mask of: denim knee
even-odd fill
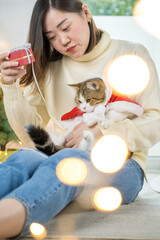
[[[40,165],[40,167],[44,167],[46,165],[50,165],[57,166],[58,163],[62,160],[66,158],[73,158],[71,157],[79,158],[85,161],[90,161],[90,152],[88,151],[84,151],[80,149],[74,148],[65,148],[50,156]]]
[[[4,163],[0,165],[0,180],[1,178],[0,185],[0,190],[1,188],[0,195],[0,199],[1,199],[24,183],[30,178],[31,178],[34,173],[37,169],[39,165],[43,162],[45,158],[36,151],[32,150],[20,150],[15,153],[12,154]]]
[[[139,165],[136,161],[132,159],[128,159],[122,169],[112,175],[112,181],[111,185],[116,188],[121,192],[122,196],[122,204],[129,204],[133,202],[142,188],[143,187],[144,177],[143,171]]]

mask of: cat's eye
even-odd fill
[[[90,102],[90,99],[86,99],[86,102]]]
[[[79,103],[83,103],[79,100],[78,101]]]

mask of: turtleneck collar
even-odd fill
[[[101,39],[100,40],[96,46],[88,53],[84,55],[79,58],[75,59],[72,58],[72,60],[79,62],[87,62],[93,60],[99,56],[108,48],[110,41],[111,41],[110,36],[107,32],[103,32],[102,35]]]

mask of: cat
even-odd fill
[[[141,106],[126,97],[122,97],[116,96],[112,94],[112,89],[107,84],[101,76],[97,76],[88,79],[76,84],[69,84],[69,86],[73,87],[76,91],[75,101],[76,107],[69,112],[65,114],[61,117],[61,123],[63,127],[68,130],[63,134],[58,136],[52,132],[48,132],[44,129],[34,125],[30,124],[25,124],[25,129],[31,139],[34,143],[36,148],[48,155],[51,155],[60,150],[65,148],[65,140],[68,135],[72,132],[74,127],[81,122],[85,122],[88,127],[92,126],[97,123],[100,123],[103,128],[107,128],[113,124],[114,122],[122,120],[127,117],[139,116],[144,112]],[[82,135],[82,139],[79,145],[79,148],[85,150],[91,150],[95,142],[94,136],[91,131],[83,131]]]

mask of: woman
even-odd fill
[[[134,54],[143,58],[148,65],[150,72],[150,81],[146,89],[140,94],[134,97],[134,100],[141,104],[144,109],[144,116],[132,120],[128,119],[117,123],[107,129],[101,128],[97,125],[88,129],[93,132],[96,139],[113,131],[125,138],[132,156],[126,162],[122,169],[115,174],[111,185],[119,189],[123,198],[123,204],[128,204],[133,202],[143,185],[143,171],[146,161],[148,148],[152,146],[159,141],[160,123],[160,93],[157,73],[154,65],[146,49],[141,45],[123,41],[111,39],[108,33],[102,31],[96,28],[88,7],[79,0],[37,0],[32,15],[28,40],[31,44],[36,61],[35,65],[35,71],[45,102],[43,100],[41,95],[35,88],[34,78],[32,74],[31,65],[28,65],[26,69],[19,67],[17,62],[9,62],[7,58],[9,54],[5,53],[0,55],[2,77],[1,84],[4,94],[4,104],[9,121],[13,129],[17,135],[25,144],[29,144],[29,140],[23,126],[27,123],[32,123],[45,127],[51,118],[54,124],[54,132],[59,133],[64,131],[57,120],[74,106],[74,97],[73,90],[67,87],[67,83],[75,83],[94,75],[102,75],[104,67],[120,55],[129,54]],[[90,155],[88,151],[83,151],[77,148],[81,139],[81,132],[88,128],[84,123],[80,123],[68,137],[66,141],[66,145],[67,149],[61,151],[47,158],[43,155],[36,151],[25,150],[21,150],[9,157],[7,161],[0,165],[0,213],[0,238],[7,237],[22,236],[28,233],[30,224],[34,222],[46,223],[57,214],[70,202],[77,196],[81,188],[64,185],[58,179],[55,173],[56,166],[63,159],[67,157],[76,157],[84,159],[86,161],[90,161]],[[19,88],[23,85],[23,89]]]

